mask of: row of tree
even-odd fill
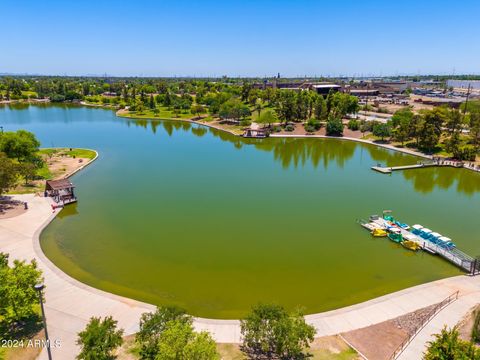
[[[220,359],[215,342],[208,332],[196,332],[193,327],[193,318],[182,309],[170,306],[156,308],[155,312],[142,314],[140,321],[140,328],[135,338],[135,344],[140,359],[147,360],[153,359],[162,360],[213,360]],[[306,324],[303,315],[299,310],[290,314],[282,307],[275,305],[256,305],[245,319],[241,320],[242,351],[251,358],[278,359],[301,359],[307,356],[306,351],[314,338],[315,330],[312,326]],[[94,360],[111,359],[114,352],[123,342],[123,330],[117,328],[117,323],[112,317],[100,318],[93,317],[83,331],[79,333],[77,344],[82,348],[77,359]]]
[[[480,111],[473,110],[467,113],[456,109],[451,109],[444,107],[438,107],[431,110],[422,110],[419,114],[415,114],[409,109],[403,109],[398,111],[393,115],[391,123],[386,124],[381,131],[382,137],[392,136],[393,139],[402,143],[402,145],[411,140],[415,140],[415,146],[420,149],[430,153],[434,152],[439,145],[443,144],[445,150],[456,158],[462,160],[475,160],[476,155],[479,150],[480,140]]]
[[[182,309],[172,306],[157,307],[155,312],[145,313],[141,316],[139,330],[135,337],[135,347],[140,359],[191,360],[209,360],[220,359],[214,340],[208,332],[195,332],[193,325],[193,318]],[[272,359],[295,359],[304,358],[305,352],[314,338],[315,332],[314,328],[306,323],[301,311],[288,312],[279,305],[257,305],[241,322],[241,332],[243,340],[242,349],[249,357]],[[8,254],[0,253],[0,336],[5,339],[13,339],[19,336],[26,336],[25,331],[34,324],[38,325],[40,321],[38,314],[38,294],[34,286],[43,282],[42,273],[34,259],[30,263],[15,260],[10,264]],[[123,344],[124,331],[118,328],[117,321],[110,317],[101,318],[92,317],[84,330],[79,333],[77,342],[81,349],[77,359],[94,360],[103,360],[112,359],[115,350]]]

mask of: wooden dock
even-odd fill
[[[426,251],[432,254],[436,254],[440,256],[472,275],[476,275],[480,274],[480,261],[456,248],[449,248],[443,247],[428,240],[416,235],[409,231],[399,228],[403,238],[414,241],[420,245],[424,251]],[[382,228],[386,228],[385,220],[380,217],[370,222]]]

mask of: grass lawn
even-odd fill
[[[9,194],[24,194],[40,192],[44,191],[44,181],[48,180],[61,178],[70,173],[80,165],[81,165],[78,161],[72,159],[85,159],[92,160],[96,155],[95,151],[84,149],[72,148],[74,149],[64,148],[45,148],[39,150],[38,155],[41,156],[44,162],[41,168],[37,170],[37,179],[26,185],[23,178],[19,178],[18,185],[9,192]]]
[[[196,116],[189,111],[176,113],[174,111],[169,109],[166,107],[160,107],[159,109],[160,111],[156,114],[150,109],[146,109],[141,112],[131,111],[124,113],[120,113],[119,116],[131,118],[159,119],[190,119]]]

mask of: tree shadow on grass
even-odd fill
[[[17,322],[9,323],[4,321],[0,321],[0,339],[11,340],[30,339],[41,330],[43,329],[43,323],[41,317],[38,315],[34,315],[30,317]]]

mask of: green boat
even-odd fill
[[[388,238],[394,242],[399,243],[401,243],[403,241],[403,237],[401,233],[399,232],[389,232],[387,236],[388,236]]]

